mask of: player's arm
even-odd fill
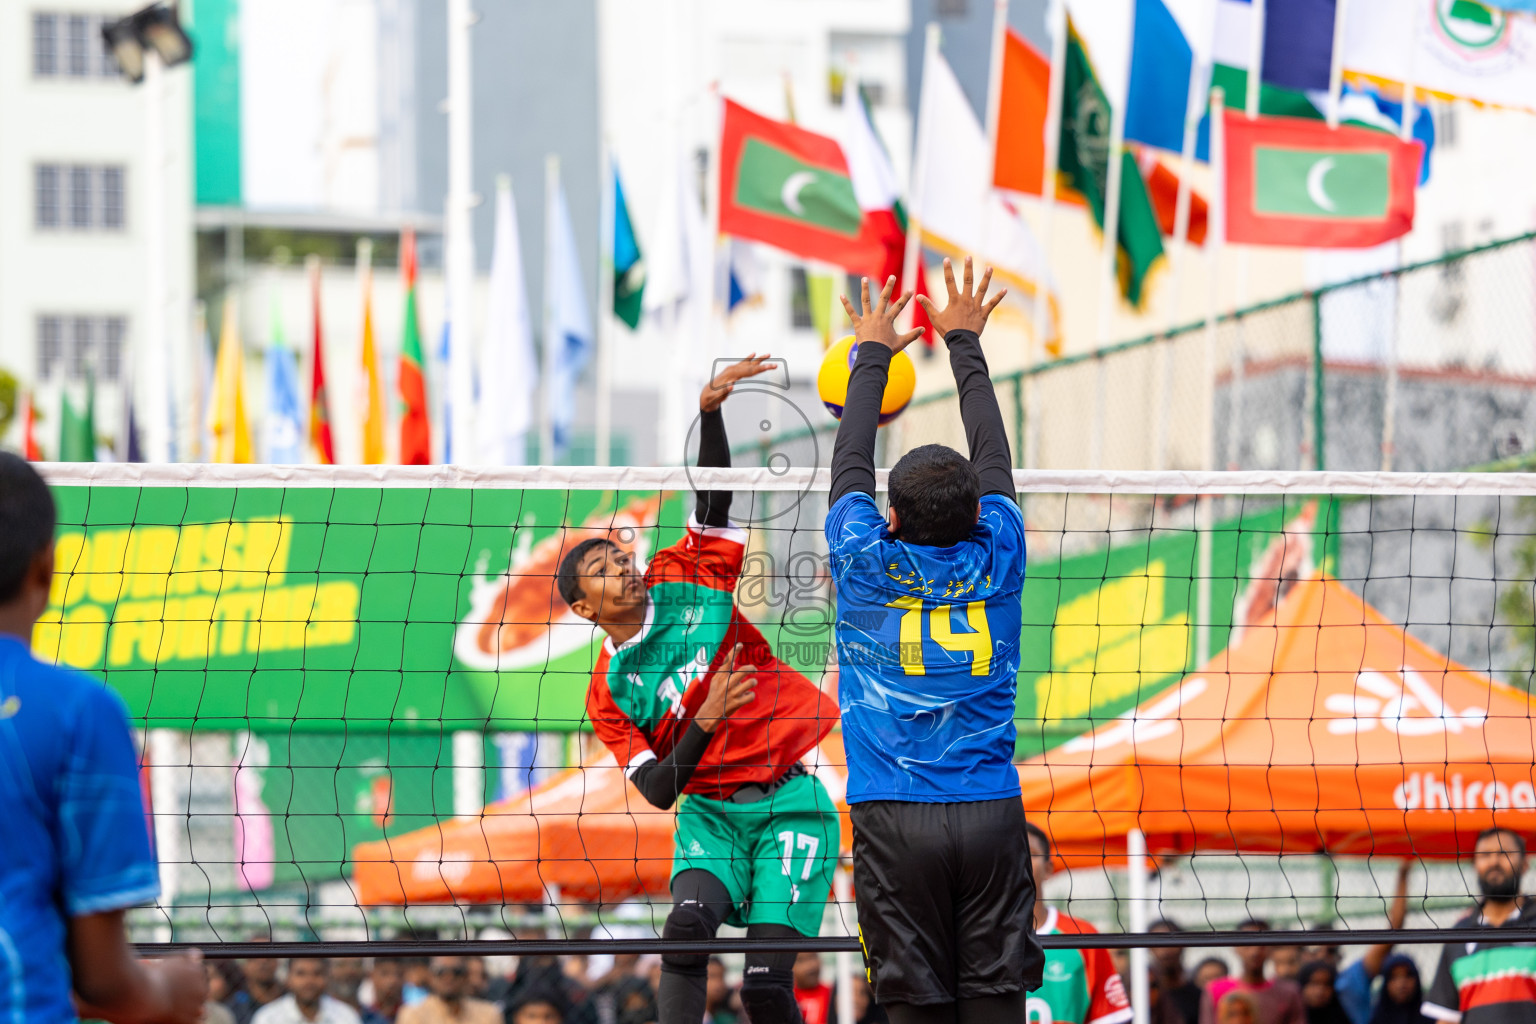
[[[709,691],[699,709],[675,747],[663,758],[646,761],[630,770],[629,779],[650,804],[664,810],[670,808],[684,791],[703,757],[719,724],[736,711],[750,703],[754,696],[756,667],[748,664],[736,665],[744,646],[737,643],[726,662],[708,681]]]
[[[843,412],[835,440],[831,468],[830,506],[848,494],[859,492],[873,495],[875,491],[874,455],[876,430],[891,357],[922,336],[921,328],[901,334],[896,331],[896,320],[911,298],[910,291],[892,303],[891,298],[895,285],[894,275],[886,283],[872,308],[868,277],[861,283],[861,309],[856,311],[845,295],[841,300],[854,328],[858,346],[855,364],[851,372]]]
[[[970,450],[970,459],[981,480],[982,494],[1002,494],[1017,500],[1012,475],[1012,459],[1004,424],[979,338],[991,313],[1006,294],[1006,288],[987,300],[986,296],[993,270],[988,266],[974,291],[972,258],[964,259],[963,288],[957,288],[950,259],[943,260],[949,303],[941,312],[924,296],[918,300],[945,340],[958,393],[961,414]]]
[[[199,952],[154,961],[138,961],[128,941],[123,910],[71,917],[68,926],[68,951],[78,1012],[82,1019],[99,1019],[121,1024],[145,1022],[193,1022],[201,1020],[207,984]]]
[[[776,364],[767,362],[769,356],[750,355],[721,371],[705,386],[700,396],[700,442],[696,466],[726,468],[731,466],[730,452],[721,407],[738,382],[776,368]],[[729,525],[729,512],[732,496],[730,490],[708,491],[697,491],[695,518],[700,525],[706,527],[724,527]]]

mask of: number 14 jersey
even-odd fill
[[[979,519],[967,540],[947,548],[908,544],[890,535],[871,495],[853,492],[830,508],[824,527],[837,594],[836,638],[839,661],[839,698],[848,763],[848,803],[881,800],[940,803],[978,801],[1020,795],[1020,784],[1012,762],[1016,733],[1014,718],[1025,567],[1024,521],[1018,504],[999,493],[981,497]]]

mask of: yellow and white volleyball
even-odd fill
[[[848,384],[858,348],[854,335],[850,335],[837,342],[826,352],[818,373],[817,384],[819,397],[834,417],[840,420],[846,400]],[[916,382],[915,366],[905,351],[894,353],[890,363],[878,421],[881,426],[895,419],[909,404],[914,394]]]

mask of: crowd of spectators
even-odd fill
[[[206,962],[211,1000],[205,1019],[214,1024],[656,1024],[660,957],[622,954],[606,958],[527,956],[515,959],[515,969],[499,973],[480,957],[452,956],[411,959],[256,959]],[[1495,1024],[1536,1020],[1536,982],[1512,992],[1504,970],[1463,967],[1478,949],[1531,949],[1520,934],[1505,942],[1460,943],[1444,947],[1432,984],[1426,985],[1415,960],[1385,944],[1372,946],[1346,965],[1330,928],[1317,928],[1315,945],[1265,945],[1269,922],[1254,917],[1237,926],[1255,941],[1234,948],[1232,961],[1210,954],[1186,966],[1186,949],[1174,944],[1153,947],[1150,958],[1150,1016],[1153,1024]],[[1082,993],[1077,1013],[1050,1004],[1048,991],[1035,994],[1055,1024],[1116,1024],[1129,1019],[1129,956],[1071,950],[1051,953],[1059,960],[1057,975]],[[1522,837],[1492,828],[1478,838],[1474,863],[1483,898],[1457,925],[1525,929],[1533,919],[1520,886],[1528,863]],[[838,994],[817,954],[802,953],[794,965],[795,996],[805,1024],[838,1024]],[[709,960],[705,1024],[749,1024],[724,961]],[[852,977],[853,1024],[888,1024],[860,970]],[[1037,928],[1044,933],[1093,930],[1042,903]],[[1406,920],[1409,866],[1403,865],[1388,916],[1388,927],[1401,930]],[[1038,877],[1050,877],[1050,846],[1043,834],[1031,829],[1029,839]],[[1164,918],[1151,924],[1151,932],[1176,935],[1184,930]]]
[[[656,992],[660,966],[659,957],[622,954],[610,957],[532,956],[517,958],[510,973],[498,973],[484,957],[440,956],[429,958],[322,958],[207,960],[210,1000],[205,1019],[211,1024],[657,1024]],[[839,1024],[836,989],[824,978],[822,958],[809,952],[798,957],[794,972],[797,1001],[807,1024]],[[716,956],[709,963],[706,1024],[745,1024],[737,986],[730,984],[725,962]],[[860,972],[853,989],[854,1024],[887,1024]]]

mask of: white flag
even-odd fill
[[[1409,82],[1444,97],[1459,97],[1497,105],[1536,110],[1536,18],[1507,12],[1488,4],[1453,0],[1353,0],[1347,10],[1343,59],[1345,70],[1396,83]]]
[[[924,168],[921,192],[911,205],[925,245],[957,257],[969,255],[994,267],[996,279],[1009,285],[1014,296],[1031,302],[1040,290],[1054,292],[1039,244],[1020,212],[991,186],[989,149],[985,133],[946,60],[940,55],[924,70],[917,140],[923,150],[914,157]],[[1053,299],[1050,335],[1055,337],[1055,303]]]
[[[557,189],[554,204],[554,223],[549,239],[550,250],[547,256],[547,272],[553,276],[548,291],[552,305],[551,330],[556,351],[552,360],[552,379],[545,382],[556,452],[564,452],[570,442],[570,430],[575,418],[575,382],[594,351],[595,339],[585,286],[582,280],[576,239],[563,186]]]
[[[487,305],[486,331],[481,348],[477,414],[478,463],[493,465],[520,465],[526,461],[526,437],[533,424],[533,395],[538,373],[520,253],[517,219],[510,183],[504,180],[498,189],[495,232]]]
[[[851,73],[845,76],[843,99],[844,121],[840,140],[849,171],[850,179],[860,210],[891,210],[900,198],[900,184],[895,170],[872,124],[855,81],[855,76]]]

